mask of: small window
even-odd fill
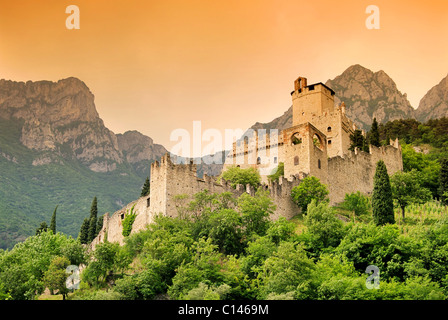
[[[318,159],[318,168],[321,169],[321,161],[322,160]]]
[[[259,156],[257,159],[257,165],[260,165],[261,163],[261,159]]]
[[[327,132],[331,132],[332,130],[331,126],[330,128],[329,126],[327,129]]]
[[[294,161],[294,165],[296,165],[294,166],[299,165],[299,157],[297,156],[295,156]]]
[[[274,157],[274,162],[276,165],[277,161],[277,157]]]
[[[147,207],[151,206],[150,205],[150,199],[148,196],[147,201]]]
[[[328,145],[330,146],[332,144],[332,140],[328,140]]]
[[[125,214],[123,212],[121,215],[121,219],[122,221],[125,217]]]

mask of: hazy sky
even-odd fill
[[[384,70],[396,83],[399,90],[407,95],[414,109],[429,89],[448,74],[448,0],[409,1],[355,0],[342,1],[262,0],[130,0],[16,0],[12,1],[0,0],[0,78],[18,81],[57,80],[71,76],[83,80],[94,94],[97,110],[108,128],[118,134],[128,130],[138,130],[169,148],[176,142],[169,142],[172,130],[183,128],[191,131],[193,121],[202,120],[202,129],[245,129],[257,121],[266,122],[284,113],[290,106],[294,80],[299,76],[308,77],[308,83],[323,82],[332,79],[353,64],[359,64],[374,71]],[[370,30],[365,27],[367,5],[374,4],[380,9],[380,30]],[[80,12],[80,30],[66,29],[66,8],[70,5],[78,5]]]

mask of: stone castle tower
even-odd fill
[[[397,140],[391,145],[378,148],[371,147],[369,153],[348,150],[351,144],[350,137],[356,129],[356,125],[346,116],[344,103],[335,107],[334,97],[335,92],[324,84],[320,83],[308,85],[306,77],[299,77],[294,82],[294,89],[291,93],[293,109],[293,126],[283,130],[279,133],[273,132],[262,134],[255,132],[251,135],[233,144],[233,150],[228,154],[223,171],[232,166],[238,166],[242,168],[255,167],[260,173],[263,182],[268,183],[268,175],[274,173],[279,163],[284,163],[284,178],[289,179],[295,178],[300,179],[310,175],[319,178],[322,183],[327,184],[330,190],[330,201],[334,203],[342,201],[346,192],[359,190],[365,193],[371,192],[373,185],[372,181],[376,162],[381,159],[386,162],[390,174],[402,169],[401,148]],[[357,175],[353,174],[358,165],[365,171]],[[340,181],[347,181],[346,185]]]

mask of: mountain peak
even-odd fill
[[[397,119],[413,117],[414,110],[407,99],[406,94],[402,94],[397,88],[395,83],[384,70],[374,72],[358,64],[349,67],[343,73],[332,80],[328,80],[325,84],[335,91],[336,98],[334,102],[338,103],[345,102],[347,115],[361,128],[366,129],[370,128],[373,118],[376,117],[379,123]]]
[[[430,119],[445,117],[448,117],[448,75],[441,80],[438,84],[431,88],[423,98],[422,98],[416,111],[416,117],[418,121],[425,122]]]

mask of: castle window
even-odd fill
[[[309,91],[310,91],[314,90],[314,88],[315,90],[314,85],[310,85],[309,87],[308,85]]]
[[[274,157],[274,162],[276,165],[277,161],[277,157]]]
[[[315,146],[320,149],[322,150],[323,148],[323,144],[321,139],[319,135],[315,134],[314,134],[313,138],[313,142],[314,146]]]
[[[327,132],[331,132],[332,130],[331,126],[330,128],[329,126],[327,129]]]
[[[330,146],[332,144],[332,140],[328,140],[328,145]]]
[[[122,220],[125,218],[125,214],[123,214],[125,213],[121,214],[120,218],[121,216],[121,220]]]
[[[259,156],[257,159],[257,165],[260,165],[261,163],[261,159]]]
[[[299,158],[300,157],[296,156],[294,158],[294,163],[295,167],[297,165],[299,165]]]
[[[151,206],[150,205],[150,199],[148,196],[147,201],[147,207]]]
[[[291,138],[291,141],[292,145],[297,145],[302,143],[302,139],[299,134],[300,133],[294,133]]]
[[[322,160],[318,159],[318,168],[321,169],[321,161]]]

